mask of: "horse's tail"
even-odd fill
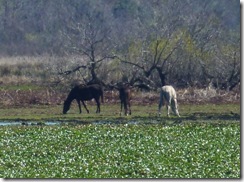
[[[104,103],[104,98],[103,89],[101,92],[101,102]]]

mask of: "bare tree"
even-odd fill
[[[88,70],[90,74],[90,78],[83,78],[86,83],[98,82],[104,84],[104,82],[99,78],[97,69],[98,70],[102,63],[111,59],[114,59],[115,57],[112,52],[113,46],[110,37],[110,33],[111,31],[109,27],[104,24],[103,16],[100,12],[96,14],[87,14],[83,16],[83,22],[77,22],[72,23],[68,30],[62,33],[67,40],[66,49],[67,54],[71,54],[80,55],[82,60],[83,57],[86,60],[80,65],[76,66],[74,69],[61,72],[61,74],[70,74],[74,72],[78,71],[82,68]]]
[[[177,49],[181,46],[182,38],[185,32],[184,23],[184,19],[185,13],[184,9],[187,9],[189,2],[184,2],[177,0],[173,0],[171,1],[154,1],[152,4],[153,13],[149,15],[152,19],[152,23],[148,26],[143,26],[140,30],[140,36],[135,36],[140,39],[133,39],[123,57],[120,58],[121,62],[132,66],[136,73],[131,82],[138,82],[143,83],[150,84],[150,86],[156,88],[162,85],[167,84],[167,77],[171,71],[174,66],[180,61],[182,61],[176,53]]]

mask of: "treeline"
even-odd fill
[[[240,82],[240,2],[231,0],[125,0],[5,0],[0,0],[0,52],[1,56],[44,55],[71,58],[66,60],[72,63],[71,59],[79,59],[79,64],[64,68],[61,63],[56,73],[65,77],[78,71],[81,72],[81,79],[86,82],[99,79],[105,83],[112,83],[119,80],[155,88],[168,83],[181,87],[195,86],[204,87],[211,84],[217,88],[231,90]]]

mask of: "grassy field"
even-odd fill
[[[120,104],[106,104],[106,103],[101,106],[101,114],[95,114],[96,106],[92,103],[88,101],[87,106],[90,111],[88,115],[82,106],[82,114],[79,114],[79,110],[77,105],[75,101],[74,101],[67,115],[62,114],[63,105],[56,105],[52,106],[46,105],[34,105],[27,107],[6,107],[0,108],[0,121],[6,120],[15,121],[23,120],[44,121],[50,120],[67,121],[82,121],[87,122],[97,120],[123,120],[128,121],[133,119],[138,118],[146,120],[154,119],[158,120],[157,113],[157,104],[147,105],[132,105],[132,115],[125,117],[120,117]],[[211,122],[211,120],[231,120],[235,119],[240,120],[240,104],[202,104],[200,105],[180,105],[179,111],[181,115],[181,121],[190,121],[205,120]],[[162,110],[162,115],[161,120],[174,120],[178,118],[171,114],[171,118],[166,118],[166,111],[165,106]]]
[[[0,146],[0,177],[5,178],[240,178],[240,104],[227,104],[181,105],[179,110],[182,117],[180,119],[174,116],[167,118],[165,112],[161,118],[156,116],[157,105],[140,106],[135,104],[132,108],[132,116],[119,116],[119,105],[102,105],[102,114],[96,114],[94,105],[89,105],[91,113],[78,114],[78,108],[74,103],[68,115],[61,114],[62,106],[43,106],[0,108],[0,121],[17,121],[21,122],[30,121],[44,122],[49,120],[58,121],[62,124],[52,126],[40,125],[0,126],[1,139]]]

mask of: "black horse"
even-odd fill
[[[81,109],[80,101],[81,101],[87,112],[88,114],[89,112],[84,102],[85,101],[95,99],[97,105],[97,109],[96,113],[100,113],[100,96],[103,104],[103,90],[101,86],[97,84],[92,84],[94,85],[79,85],[74,87],[70,92],[67,98],[64,103],[63,112],[65,115],[70,108],[71,102],[75,99],[77,102],[79,107],[80,113],[82,112]]]

